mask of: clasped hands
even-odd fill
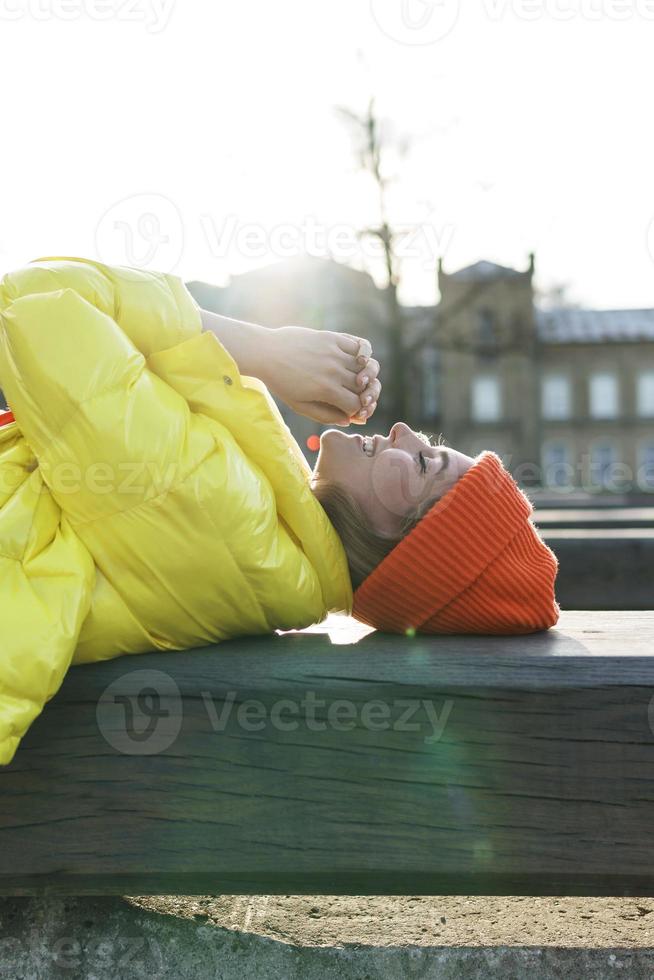
[[[295,326],[287,326],[266,331],[270,341],[264,360],[263,379],[272,393],[278,397],[297,413],[324,424],[336,425],[365,424],[376,409],[381,387],[378,377],[380,364],[372,355],[372,347],[367,339],[346,333]]]

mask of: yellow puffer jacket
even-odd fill
[[[329,611],[352,611],[352,589],[343,545],[309,487],[310,468],[263,382],[240,374],[235,361],[212,333],[202,331],[199,308],[178,277],[66,257],[47,257],[5,276],[0,283],[0,386],[17,421],[0,429],[0,764],[9,764],[25,731],[59,687],[69,665],[146,651],[184,649],[237,636],[303,627],[322,620]]]

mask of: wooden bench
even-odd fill
[[[0,893],[4,895],[224,893],[425,894],[654,895],[654,613],[570,613],[550,632],[524,637],[403,637],[378,634],[339,616],[312,630],[245,639],[181,653],[151,653],[71,668],[60,691],[30,729],[10,766],[0,770]]]
[[[566,609],[603,611],[610,610],[650,610],[654,605],[654,527],[625,527],[617,523],[612,527],[544,527],[542,532],[546,542],[555,552],[559,561],[556,590],[560,602]]]
[[[654,527],[654,506],[616,507],[588,507],[551,508],[538,509],[536,513],[536,523],[541,530],[551,528],[579,530],[580,529],[592,529],[596,530],[609,529],[615,530]]]

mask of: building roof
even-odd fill
[[[596,343],[626,341],[654,340],[654,309],[602,310],[593,310],[570,308],[557,308],[545,310],[537,308],[535,312],[538,335],[540,340],[545,343]]]
[[[490,279],[509,278],[516,278],[525,274],[517,270],[484,260],[480,260],[449,275],[450,279],[465,281],[473,281]]]
[[[233,277],[226,287],[218,287],[200,282],[186,283],[199,304],[229,316],[246,319],[266,317],[263,321],[272,324],[291,322],[287,317],[306,315],[306,311],[318,308],[324,312],[323,325],[328,328],[369,336],[380,356],[385,351],[388,308],[383,294],[369,274],[328,258],[301,255],[275,262]],[[592,310],[569,307],[535,308],[536,329],[540,342],[549,344],[654,341],[654,309]],[[409,347],[438,343],[438,306],[403,306],[404,336]],[[522,277],[524,273],[484,260],[452,273],[449,278],[474,281]]]
[[[285,280],[295,284],[309,276],[315,283],[323,284],[326,289],[336,284],[340,286],[350,284],[364,288],[374,288],[374,283],[369,273],[337,261],[330,257],[322,257],[302,253],[273,261],[244,272],[231,276],[230,282],[227,288],[241,288],[250,289],[252,283],[262,285],[268,282],[276,284]]]

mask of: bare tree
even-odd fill
[[[397,294],[401,273],[396,244],[407,232],[394,231],[390,221],[388,195],[390,185],[397,177],[388,172],[387,160],[393,149],[401,158],[407,151],[409,143],[404,137],[391,143],[389,135],[384,129],[380,118],[376,112],[374,98],[371,98],[365,112],[358,114],[347,107],[337,107],[337,112],[350,128],[359,168],[371,176],[377,186],[379,223],[374,226],[362,229],[358,233],[360,238],[371,237],[380,243],[383,251],[386,279],[385,293],[388,315],[388,334],[390,361],[390,383],[386,383],[391,390],[386,397],[390,413],[396,419],[403,419],[407,416],[406,377],[406,353],[404,348],[403,317]]]
[[[572,299],[569,292],[571,286],[566,282],[556,282],[548,287],[536,291],[535,298],[539,306],[544,309],[562,308],[573,309],[577,309],[581,306],[576,300]]]
[[[384,398],[394,419],[405,419],[408,414],[408,376],[407,367],[423,344],[436,341],[440,350],[490,353],[475,336],[453,336],[447,331],[451,320],[462,311],[475,305],[490,285],[486,280],[475,282],[456,302],[445,308],[441,305],[434,310],[434,322],[411,340],[406,337],[404,310],[398,301],[398,289],[401,279],[401,268],[397,245],[401,239],[413,230],[394,230],[389,212],[389,188],[398,179],[397,164],[410,148],[409,140],[393,133],[388,122],[380,117],[375,108],[375,99],[371,98],[365,111],[360,114],[347,107],[337,107],[336,111],[351,130],[358,168],[372,177],[377,189],[379,223],[358,231],[360,240],[367,237],[377,240],[382,246],[386,278],[385,293],[388,323],[389,361],[385,366],[391,379],[385,383],[390,390]],[[530,339],[507,330],[504,336],[496,338],[491,352],[495,355],[522,352]]]

